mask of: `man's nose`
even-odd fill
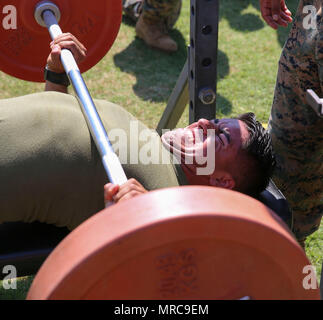
[[[198,120],[198,124],[199,128],[203,129],[204,134],[207,134],[207,130],[213,129],[217,132],[215,133],[219,132],[219,126],[218,124],[206,119],[202,119],[204,118]]]
[[[201,126],[208,128],[214,128],[215,124],[209,120],[202,118],[198,120],[198,125]]]

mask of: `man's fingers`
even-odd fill
[[[104,186],[104,198],[106,202],[116,201],[114,200],[115,196],[118,192],[120,187],[118,185],[114,185],[114,184],[109,183]]]
[[[287,14],[284,12],[281,13],[281,18],[287,22],[291,22],[292,20],[291,16]]]
[[[75,59],[79,62],[81,62],[86,56],[87,50],[85,47],[76,37],[69,33],[65,33],[60,35],[51,42],[51,47],[55,45],[59,45],[62,49],[69,49],[73,54]]]
[[[60,58],[61,50],[60,46],[56,45],[52,47],[51,56],[52,62],[55,63],[60,63]]]
[[[288,26],[288,22],[280,17],[279,18],[277,21],[274,21],[278,24],[277,25],[285,27]]]
[[[72,41],[76,43],[76,44],[80,49],[81,50],[86,52],[87,50],[83,44],[73,35],[69,33],[64,33],[56,37],[52,42],[52,44],[59,44],[60,42],[67,41]]]
[[[260,0],[260,4],[261,14],[266,23],[271,27],[276,30],[278,29],[278,26],[282,26],[286,27],[293,19],[291,17],[291,13],[288,9],[286,5],[284,0]]]
[[[292,14],[291,12],[286,5],[285,1],[281,1],[281,7],[282,11],[286,13],[287,15],[291,16]]]
[[[268,16],[263,16],[264,19],[269,26],[276,30],[278,27],[277,21],[276,23],[271,16],[267,15]]]
[[[57,66],[57,70],[58,68],[60,72],[63,68],[63,66],[61,64],[60,58],[61,50],[59,46],[55,46],[52,51],[51,54],[51,64],[53,67]]]
[[[121,185],[119,190],[117,194],[113,198],[115,202],[117,202],[123,200],[129,199],[133,197],[147,192],[147,190],[136,180],[132,178],[125,183],[126,184]]]
[[[123,188],[120,188],[119,192],[113,197],[113,200],[116,202],[123,200],[129,199],[135,196],[143,193],[142,189],[139,186],[135,185],[136,186],[132,185],[131,186],[127,186]]]
[[[272,17],[274,21],[278,22],[280,20],[281,6],[281,0],[272,0],[271,10],[272,12]]]
[[[64,69],[61,63],[60,58],[61,50],[60,46],[56,45],[51,47],[52,50],[47,60],[47,64],[49,69],[54,72],[59,73],[65,72],[64,71]]]
[[[49,69],[55,72],[59,73],[64,72],[64,69],[61,62],[60,55],[62,49],[67,49],[71,51],[77,63],[81,62],[85,59],[87,51],[83,44],[70,33],[65,33],[60,35],[56,38],[50,43],[51,52],[48,58],[47,62]]]
[[[290,17],[292,16],[292,14],[290,10],[285,6],[284,11],[283,9],[284,14],[285,14]]]
[[[261,1],[261,14],[263,18],[268,25],[274,29],[277,29],[278,27],[277,23],[273,20],[272,16],[271,3],[268,3],[268,1],[270,2],[272,0],[265,1]]]
[[[143,193],[133,190],[127,193],[122,197],[118,200],[119,202],[127,200],[134,198],[134,197],[139,195]]]
[[[274,21],[273,18],[269,17],[268,16],[266,20],[265,18],[265,20],[269,26],[276,30],[278,29],[278,25],[277,22]]]
[[[126,183],[120,186],[109,183],[104,186],[104,197],[105,203],[113,201],[115,203],[132,198],[136,196],[147,192],[147,191],[139,182],[134,179],[129,179]]]
[[[81,49],[75,42],[70,40],[65,40],[67,41],[61,41],[53,45],[57,45],[60,46],[61,49],[67,49],[71,51],[76,61],[81,62],[86,56],[86,52]]]

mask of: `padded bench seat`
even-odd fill
[[[2,271],[4,266],[9,265],[14,265],[16,268],[18,277],[35,274],[50,253],[58,244],[62,239],[68,235],[69,231],[67,228],[62,228],[51,225],[38,222],[28,223],[16,222],[14,223],[8,223],[0,224],[0,270]]]

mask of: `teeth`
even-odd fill
[[[191,130],[181,129],[177,129],[174,131],[170,131],[166,133],[162,136],[162,139],[167,145],[172,147],[174,153],[179,152],[183,152],[182,147],[186,148],[185,149],[185,154],[192,155],[193,155],[196,144],[197,145],[204,142],[203,130],[197,130],[197,132],[192,132]]]

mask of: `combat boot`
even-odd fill
[[[162,50],[166,52],[173,52],[177,51],[177,44],[167,33],[166,28],[158,24],[154,24],[146,23],[141,14],[136,25],[136,33],[138,37],[144,40],[146,44],[152,47]]]

